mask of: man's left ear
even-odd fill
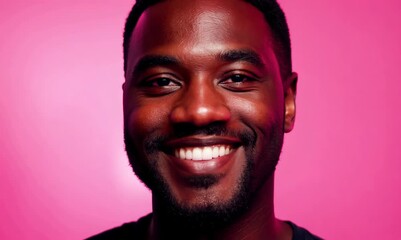
[[[284,92],[285,108],[284,131],[287,133],[291,131],[293,129],[295,121],[296,111],[296,96],[297,88],[298,74],[294,72],[284,81]]]

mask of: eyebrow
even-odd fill
[[[158,66],[164,66],[179,65],[180,63],[178,59],[174,57],[165,55],[147,55],[140,59],[137,63],[134,68],[134,73],[142,72],[150,68]]]
[[[243,50],[228,50],[223,52],[219,54],[217,58],[222,61],[229,62],[241,62],[239,61],[247,62],[256,66],[260,67],[264,66],[262,59],[258,53],[252,50],[247,50],[241,49]],[[134,68],[134,74],[145,71],[153,67],[160,66],[164,66],[181,65],[180,61],[176,58],[172,56],[166,55],[147,55],[140,59],[137,63]]]
[[[235,62],[242,61],[250,63],[259,67],[265,66],[262,60],[262,59],[258,53],[252,50],[227,50],[229,51],[225,51],[220,54],[219,53],[219,57],[222,61],[231,62]]]

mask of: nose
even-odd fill
[[[231,115],[230,111],[222,94],[222,92],[219,92],[218,86],[215,86],[212,82],[205,79],[196,79],[185,87],[181,96],[172,110],[170,114],[170,119],[173,124],[177,124],[184,123],[193,125],[199,127],[218,122],[226,122],[230,119]]]

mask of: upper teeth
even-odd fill
[[[210,160],[214,158],[216,158],[229,154],[231,150],[231,146],[209,146],[205,147],[201,147],[185,148],[176,149],[175,152],[175,157],[182,159],[191,160]]]

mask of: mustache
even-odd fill
[[[143,144],[146,152],[151,153],[160,150],[163,146],[165,142],[169,140],[174,139],[193,136],[198,135],[204,135],[227,136],[234,137],[240,139],[243,145],[248,146],[254,146],[256,142],[256,133],[253,129],[249,128],[243,128],[240,130],[229,130],[225,123],[216,122],[208,125],[202,126],[195,126],[191,124],[182,124],[172,127],[170,133],[166,134],[156,131],[146,136],[142,144]],[[126,143],[129,142],[128,146],[132,146],[135,136],[131,137],[126,126],[124,131],[125,139]]]
[[[181,124],[173,127],[173,129],[171,133],[170,138],[179,138],[197,135],[206,135],[227,136],[231,136],[238,137],[236,132],[230,131],[229,131],[224,123],[220,123],[216,122],[217,123],[213,123],[203,126],[195,126],[191,124]]]

